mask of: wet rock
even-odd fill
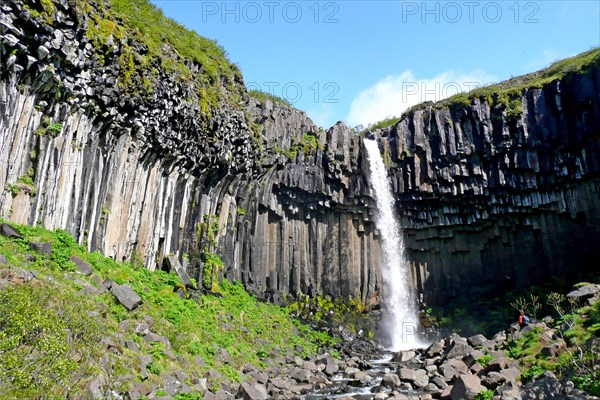
[[[399,387],[401,383],[401,379],[398,375],[389,373],[385,374],[382,380],[382,385],[385,386],[393,388],[398,387]]]
[[[401,351],[397,353],[394,357],[394,361],[401,363],[405,363],[411,361],[416,355],[415,351],[409,350],[407,351]]]

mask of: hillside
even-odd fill
[[[224,281],[206,295],[195,289],[196,282],[164,271],[150,272],[137,260],[127,263],[118,263],[97,253],[89,253],[64,231],[49,231],[41,227],[11,226],[2,221],[0,230],[0,399],[67,398],[109,398],[109,393],[129,394],[130,398],[163,393],[178,399],[198,399],[208,390],[218,391],[247,380],[259,369],[271,374],[271,378],[284,375],[291,360],[299,356],[304,358],[325,350],[338,354],[331,346],[336,342],[326,334],[313,331],[291,318],[285,309],[258,301],[247,293],[240,284]]]

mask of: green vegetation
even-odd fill
[[[455,108],[462,108],[470,106],[473,100],[477,98],[501,110],[505,110],[508,121],[514,121],[522,115],[522,103],[521,98],[525,90],[529,88],[539,88],[548,83],[565,78],[568,74],[585,72],[600,62],[600,47],[598,47],[573,57],[558,61],[546,68],[530,74],[512,78],[503,82],[475,89],[469,92],[457,94],[434,104],[435,109],[440,109],[444,107]],[[432,102],[425,102],[414,106],[404,112],[401,117],[389,117],[366,127],[359,126],[354,129],[355,133],[362,135],[368,131],[388,128],[397,124],[400,120],[432,105]],[[452,121],[446,121],[451,127]]]
[[[494,391],[489,389],[485,391],[478,394],[473,398],[476,400],[489,400],[493,399],[494,395]]]
[[[307,322],[323,326],[346,327],[354,333],[363,330],[368,338],[374,338],[375,332],[374,319],[364,317],[369,308],[358,299],[354,298],[342,299],[344,298],[332,298],[330,295],[310,297],[301,293],[297,293],[294,301],[288,304],[286,308],[289,313],[293,316]]]
[[[46,115],[42,117],[40,125],[35,131],[34,133],[39,136],[45,136],[56,137],[62,131],[63,125],[59,123],[52,123],[49,116]]]
[[[522,368],[521,380],[525,383],[546,371],[553,371],[566,379],[570,379],[580,388],[594,395],[600,394],[600,372],[597,367],[598,361],[598,344],[593,345],[593,340],[598,340],[597,336],[600,331],[600,300],[591,305],[581,307],[575,300],[552,291],[546,297],[544,303],[553,307],[558,318],[550,324],[549,328],[553,328],[554,334],[549,334],[547,329],[542,325],[534,325],[523,334],[509,341],[506,350],[509,356],[520,361]],[[542,356],[542,349],[549,345],[554,345],[557,349],[554,356]],[[535,303],[536,299],[532,298],[533,302],[521,301],[519,305]]]
[[[6,188],[11,194],[14,197],[21,193],[22,190],[34,197],[37,193],[37,188],[33,180],[35,172],[33,168],[31,167],[27,169],[25,174],[18,178],[15,184],[7,184]]]
[[[292,104],[284,98],[262,91],[258,90],[251,90],[247,92],[249,96],[259,101],[260,102],[264,102],[268,100],[278,104],[287,106],[292,108]]]
[[[54,20],[54,12],[55,8],[52,0],[41,0],[37,1],[31,0],[26,0],[24,6],[25,9],[29,11],[32,17],[36,18],[41,17],[46,23],[52,24]]]
[[[48,125],[47,130],[52,136],[57,136],[61,131],[63,127],[63,125],[59,123],[52,123]]]
[[[514,117],[516,112],[520,115],[520,99],[523,91],[529,88],[540,88],[546,84],[564,78],[567,74],[585,72],[595,64],[600,63],[600,47],[580,54],[576,56],[555,62],[548,67],[539,71],[510,79],[500,83],[479,88],[466,93],[460,93],[453,96],[436,104],[437,107],[458,105],[461,106],[470,106],[473,99],[478,98],[486,101],[491,105],[496,105],[501,104],[509,108],[507,113],[509,118]],[[510,100],[519,102],[510,104]]]
[[[86,35],[93,47],[95,54],[94,60],[102,65],[115,64],[120,67],[118,74],[118,84],[128,94],[146,96],[153,92],[163,81],[166,75],[172,77],[178,82],[191,86],[193,90],[189,92],[188,101],[199,105],[203,117],[207,120],[211,118],[211,110],[223,102],[235,107],[240,106],[245,89],[242,84],[241,74],[237,66],[228,61],[225,50],[214,41],[205,38],[167,17],[155,6],[146,0],[108,0],[104,2],[89,2],[82,0],[70,0],[70,6],[74,7],[80,20],[88,20]],[[49,25],[55,24],[54,15],[58,0],[26,0],[25,6],[32,16]],[[54,124],[47,129],[44,125],[37,133],[41,135],[60,133],[59,124]]]
[[[276,145],[274,147],[274,152],[285,155],[289,160],[293,160],[297,157],[298,151],[302,151],[306,155],[313,155],[317,149],[323,150],[324,146],[320,144],[318,137],[311,133],[306,133],[298,143],[293,145],[287,149],[282,148]]]
[[[185,368],[190,376],[209,376],[209,385],[219,383],[207,373],[212,367],[228,378],[239,380],[241,367],[247,363],[265,367],[266,358],[272,359],[272,354],[293,355],[315,354],[319,347],[333,345],[333,340],[323,332],[315,332],[291,318],[285,309],[258,301],[247,293],[240,283],[221,282],[219,296],[186,292],[177,275],[160,271],[152,272],[140,266],[138,261],[120,263],[96,253],[89,253],[66,232],[59,230],[52,232],[40,227],[16,226],[25,239],[10,239],[0,236],[0,251],[7,259],[9,265],[0,265],[0,277],[5,280],[15,273],[11,264],[35,272],[38,278],[28,282],[0,287],[0,394],[0,399],[19,398],[70,398],[81,392],[89,382],[90,377],[102,374],[107,377],[104,389],[120,390],[132,382],[115,379],[128,374],[139,380],[139,354],[152,356],[152,363],[148,365],[148,382],[159,385],[162,374]],[[129,313],[112,295],[97,286],[107,277],[118,284],[127,284],[144,299],[142,305]],[[167,338],[171,346],[147,342],[125,325],[120,328],[116,324],[125,320],[148,322],[153,332]],[[73,255],[79,256],[93,267],[94,274],[89,277],[74,273],[74,264],[67,260]],[[34,254],[29,242],[47,242],[52,244],[52,256],[37,255],[33,261],[24,254]],[[231,357],[231,364],[220,361],[220,349],[226,349]],[[123,345],[125,340],[138,343],[140,351],[133,351]],[[110,343],[114,351],[106,351],[104,343]],[[206,366],[195,361],[196,356],[202,357]]]
[[[493,358],[494,357],[490,354],[487,354],[477,359],[477,363],[484,367],[486,367],[488,364]]]

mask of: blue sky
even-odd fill
[[[216,40],[227,50],[230,60],[240,66],[249,89],[260,89],[288,99],[294,106],[307,112],[316,124],[327,128],[341,119],[351,126],[371,123],[386,117],[401,114],[404,109],[425,100],[438,100],[469,88],[499,81],[539,69],[558,59],[577,54],[600,45],[600,1],[568,0],[528,1],[363,1],[319,1],[315,0],[293,1],[237,1],[151,0],[168,16],[206,37]]]

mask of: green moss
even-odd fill
[[[278,96],[267,93],[263,91],[257,90],[248,90],[248,95],[261,102],[264,102],[268,100],[272,101],[278,104],[287,106],[292,107],[291,103],[285,99]]]
[[[54,20],[54,14],[55,8],[54,4],[52,0],[40,0],[36,1],[32,0],[26,0],[24,6],[25,9],[28,10],[33,18],[42,18],[47,24],[52,24]]]

